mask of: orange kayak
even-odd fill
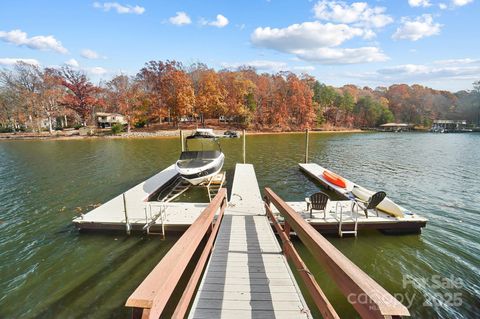
[[[323,176],[326,180],[335,185],[342,188],[346,188],[346,184],[345,179],[338,175],[334,173],[327,170],[324,170],[323,172]]]

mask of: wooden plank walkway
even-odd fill
[[[225,212],[212,255],[206,269],[188,318],[310,318],[310,313],[303,297],[265,214],[264,206],[253,167],[249,164],[236,164],[230,207]]]

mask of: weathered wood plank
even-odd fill
[[[383,318],[387,316],[410,316],[408,309],[352,262],[320,234],[270,189],[266,187],[265,191],[270,201],[280,210],[288,223],[316,259],[325,269],[336,283],[345,296],[349,296],[350,300],[355,300],[358,298],[357,302],[351,303],[354,307],[363,318]],[[366,302],[360,298],[367,298]]]
[[[243,283],[235,285],[231,284],[229,285],[225,285],[222,283],[217,284],[211,283],[205,283],[200,287],[199,291],[220,292],[233,292],[256,293],[267,293],[273,290],[277,293],[290,292],[297,293],[296,287],[292,285],[282,286],[260,285],[252,285]]]
[[[300,310],[290,311],[279,311],[239,310],[223,310],[201,309],[196,310],[191,318],[204,319],[220,318],[239,319],[248,319],[252,318],[257,319],[270,319],[274,318],[279,319],[287,319],[306,318],[308,315]]]
[[[226,300],[222,298],[221,300],[217,299],[200,299],[196,309],[222,309],[229,310],[227,309],[244,310],[255,310],[286,311],[290,310],[293,311],[298,310],[299,304],[298,300],[290,301],[255,300],[251,301],[247,300]]]
[[[200,291],[200,299],[230,300],[256,301],[263,301],[267,300],[280,301],[300,301],[297,294],[295,290],[288,292],[276,292],[271,291],[265,292],[247,292],[233,291],[229,292],[207,291]]]

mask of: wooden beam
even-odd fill
[[[226,198],[224,198],[220,207],[220,212],[216,219],[215,224],[210,235],[208,240],[191,276],[187,285],[183,292],[182,296],[177,305],[174,313],[171,318],[179,319],[184,318],[195,292],[202,274],[211,252],[222,220],[226,205]]]
[[[222,203],[226,198],[226,189],[222,188],[206,209],[201,214],[156,266],[126,301],[126,306],[130,307],[147,309],[148,318],[159,318],[191,259],[201,242],[207,232],[211,227],[214,217]],[[142,317],[146,317],[144,312]]]
[[[293,230],[316,259],[325,269],[330,276],[336,283],[344,295],[356,310],[360,314],[362,318],[387,318],[393,316],[409,316],[410,314],[407,308],[345,256],[321,235],[287,204],[269,188],[265,188],[265,193],[269,201],[274,204]]]

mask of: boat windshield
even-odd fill
[[[216,151],[185,151],[181,153],[180,158],[177,163],[177,166],[181,168],[196,168],[204,166],[210,163],[220,156],[222,152]]]

